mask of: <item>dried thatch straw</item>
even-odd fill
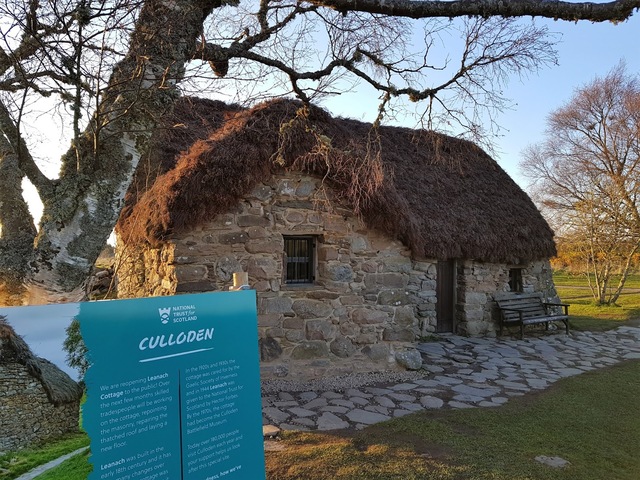
[[[342,201],[360,215],[367,225],[405,243],[416,257],[441,259],[464,258],[486,261],[513,262],[549,258],[556,253],[552,231],[530,199],[493,159],[473,143],[432,132],[392,127],[374,128],[369,124],[347,119],[336,119],[317,107],[303,107],[299,102],[283,100],[272,101],[247,110],[206,100],[187,98],[180,101],[173,117],[166,122],[167,129],[156,135],[150,155],[140,168],[134,187],[130,190],[116,230],[126,243],[157,245],[170,236],[228,211],[258,183],[273,173],[291,169],[322,176]]]
[[[30,375],[39,380],[46,392],[49,401],[56,406],[67,403],[78,402],[83,393],[81,387],[64,372],[48,360],[35,356],[22,338],[16,334],[12,327],[7,323],[5,317],[0,316],[0,365],[7,362],[13,357],[19,363],[25,366]]]

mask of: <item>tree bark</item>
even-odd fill
[[[202,37],[204,21],[214,9],[223,5],[223,0],[148,0],[143,2],[130,42],[128,52],[115,67],[107,87],[100,94],[97,110],[86,131],[76,139],[71,149],[63,156],[60,177],[50,181],[40,172],[21,139],[19,130],[0,102],[0,124],[0,187],[3,193],[0,208],[0,287],[4,284],[17,295],[25,289],[31,303],[45,303],[84,298],[83,286],[120,213],[124,197],[139,162],[160,119],[170,111],[178,94],[177,85],[184,77],[186,64],[192,59],[198,45],[208,46]],[[309,0],[312,5],[325,6],[344,12],[358,11],[416,18],[471,16],[541,16],[565,20],[624,21],[640,6],[640,0],[617,0],[606,4],[558,2],[542,0],[456,0],[450,1],[370,0]],[[43,44],[26,33],[22,42],[9,56],[0,48],[0,75],[30,58]],[[34,184],[43,202],[44,210],[37,236],[21,193],[21,180],[25,176]],[[267,33],[261,32],[252,37],[246,52],[235,56],[256,60],[255,51],[247,52]],[[233,52],[230,46],[218,66],[218,74],[224,74],[226,63]],[[286,65],[272,65],[286,72]],[[224,0],[224,4],[233,4],[236,0]]]
[[[450,18],[464,16],[478,16],[483,17],[496,16],[509,17],[536,16],[569,21],[587,20],[594,22],[610,21],[615,23],[624,21],[630,17],[636,9],[640,9],[640,0],[618,0],[606,3],[552,1],[540,0],[465,0],[445,1],[433,0],[429,1],[395,0],[311,0],[313,4],[329,7],[342,12],[357,11],[382,14],[412,18],[443,17]]]
[[[0,256],[0,304],[11,305],[18,305],[22,303],[22,296],[24,292],[24,281],[28,272],[28,266],[36,233],[36,229],[26,203],[22,194],[22,182],[24,175],[20,165],[20,156],[29,155],[17,126],[2,103],[0,103],[0,193]]]
[[[39,233],[35,240],[34,258],[31,263],[32,271],[28,285],[30,304],[81,299],[84,295],[83,284],[113,228],[122,206],[123,199],[139,161],[160,118],[170,110],[177,95],[176,85],[184,76],[186,63],[191,59],[197,41],[202,33],[204,20],[216,6],[220,6],[220,0],[204,1],[158,1],[145,1],[131,39],[128,53],[116,66],[91,124],[77,143],[63,156],[61,174],[50,194],[42,193],[44,208]]]

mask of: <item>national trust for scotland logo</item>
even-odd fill
[[[171,314],[171,309],[170,307],[168,308],[158,308],[158,313],[159,313],[162,324],[167,324],[169,321]]]

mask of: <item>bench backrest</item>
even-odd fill
[[[534,317],[546,316],[546,311],[542,302],[541,293],[525,293],[519,294],[513,293],[513,294],[500,299],[496,299],[497,305],[502,309],[514,308],[522,311],[522,315],[524,319]],[[519,320],[520,317],[518,312],[507,310],[501,310],[504,321],[514,321]]]

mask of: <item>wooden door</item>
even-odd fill
[[[455,260],[447,260],[445,261],[438,261],[437,268],[437,284],[436,288],[437,302],[436,306],[437,322],[436,331],[441,333],[454,331],[455,308],[455,291],[456,285]]]

